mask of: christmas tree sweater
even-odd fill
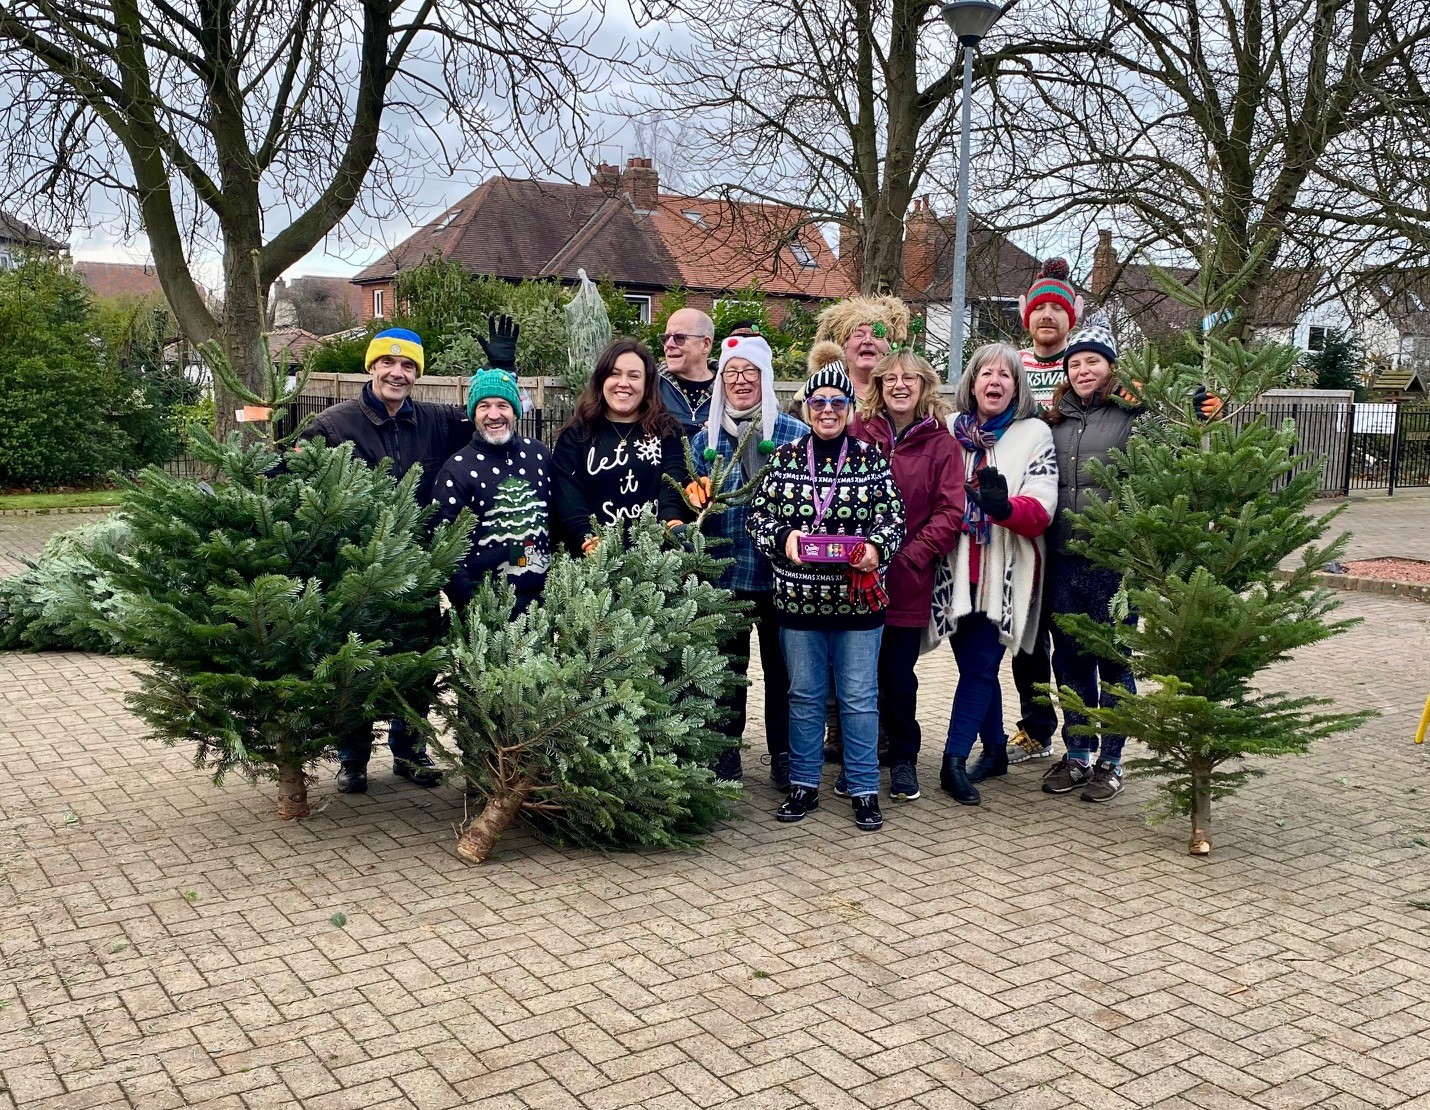
[[[591,517],[602,527],[639,517],[646,508],[656,510],[661,521],[688,517],[681,495],[662,476],[670,474],[683,485],[686,481],[683,441],[679,434],[662,438],[649,435],[636,423],[614,423],[601,416],[594,421],[589,436],[577,428],[567,428],[557,439],[551,460],[554,473],[553,513],[561,541],[574,554],[578,554],[585,539],[592,534]]]
[[[887,462],[879,447],[843,435],[827,442],[810,433],[777,449],[751,504],[747,527],[757,549],[770,559],[774,576],[774,604],[780,625],[794,629],[844,631],[873,629],[883,625],[885,605],[871,602],[864,596],[851,601],[847,565],[818,563],[794,564],[785,556],[785,543],[791,531],[858,536],[874,544],[879,550],[881,579],[892,555],[900,549],[904,534],[904,507]],[[830,497],[826,514],[816,526],[817,503]],[[810,479],[810,446],[814,447],[814,478]],[[838,468],[839,451],[847,444],[843,466]]]
[[[552,552],[548,517],[552,486],[550,453],[540,441],[515,435],[504,445],[492,445],[475,434],[468,446],[455,453],[439,471],[433,490],[440,520],[453,521],[464,507],[470,509],[478,520],[472,534],[472,546],[464,562],[457,568],[446,592],[459,609],[467,604],[486,578],[505,577],[517,590],[519,611],[541,596]]]

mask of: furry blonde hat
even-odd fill
[[[893,344],[903,345],[908,340],[911,318],[909,310],[903,301],[891,295],[874,295],[849,298],[832,304],[821,312],[817,321],[816,341],[830,340],[842,347],[856,328],[864,324],[874,325],[877,336],[879,325],[883,325],[884,333],[881,337]]]

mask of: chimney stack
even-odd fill
[[[620,174],[619,167],[601,161],[593,173],[591,180],[592,186],[598,187],[609,196],[615,196],[619,190]]]
[[[649,158],[629,158],[624,172],[621,176],[621,191],[630,201],[637,213],[650,213],[656,210],[658,202],[658,173],[653,167],[653,161]]]
[[[905,221],[905,236],[902,261],[903,269],[902,282],[904,295],[918,295],[927,291],[934,281],[939,238],[941,227],[932,209],[929,195],[914,199],[913,207]]]
[[[1092,272],[1090,278],[1090,290],[1095,301],[1100,302],[1104,300],[1118,268],[1118,261],[1112,241],[1112,231],[1098,228],[1098,242],[1094,253]]]

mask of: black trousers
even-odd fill
[[[1036,689],[1037,684],[1049,683],[1053,680],[1050,656],[1050,612],[1039,596],[1036,639],[1031,651],[1014,653],[1011,665],[1015,686],[1019,695],[1021,714],[1018,727],[1046,747],[1050,744],[1057,727],[1057,716],[1051,704],[1039,704],[1039,700],[1048,697]],[[1045,592],[1051,565],[1044,571]]]
[[[751,650],[751,639],[757,640],[764,680],[765,698],[763,710],[767,749],[770,755],[789,754],[788,673],[780,643],[772,592],[735,591],[736,600],[752,603],[753,628],[726,642],[723,649],[733,672],[741,678],[747,677]],[[749,687],[741,685],[719,703],[732,714],[720,728],[728,735],[737,739],[742,738],[747,724]]]
[[[921,732],[917,717],[917,685],[916,666],[925,629],[898,627],[886,625],[883,630],[878,665],[879,711],[880,724],[888,740],[886,763],[890,766],[916,763],[921,745]]]

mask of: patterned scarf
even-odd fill
[[[972,460],[970,471],[976,481],[977,472],[985,465],[986,456],[1014,420],[1015,405],[1010,403],[1006,410],[980,426],[975,413],[962,413],[954,420],[953,435],[970,455]],[[970,497],[966,502],[964,517],[965,528],[975,543],[985,546],[991,541],[992,522]]]

